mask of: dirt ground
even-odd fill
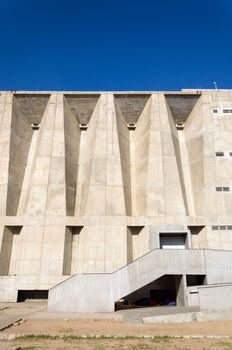
[[[172,324],[153,324],[131,323],[125,321],[109,320],[97,320],[91,319],[67,320],[29,319],[27,321],[19,325],[13,326],[3,331],[4,333],[35,334],[51,334],[84,335],[114,335],[141,336],[145,335],[158,336],[194,335],[215,336],[215,335],[222,336],[232,336],[232,321],[195,322]]]
[[[13,326],[0,333],[15,333],[24,335],[24,337],[10,341],[0,341],[0,349],[12,350],[17,349],[27,350],[58,349],[111,350],[109,349],[132,350],[140,350],[151,349],[164,350],[171,349],[176,350],[180,349],[187,350],[232,350],[232,339],[199,338],[195,339],[175,338],[171,338],[178,335],[181,336],[232,336],[232,321],[202,322],[194,322],[178,324],[152,324],[130,323],[122,321],[110,320],[59,320],[37,319],[30,319],[21,324]],[[108,335],[127,336],[124,338],[108,338],[104,337],[98,338],[88,338],[88,335]],[[133,337],[153,335],[154,339],[145,339],[133,338]],[[45,336],[49,334],[52,335],[63,335],[64,338]],[[87,339],[77,337],[81,335],[87,335]],[[35,335],[32,337],[28,335]]]

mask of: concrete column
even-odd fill
[[[176,302],[177,306],[186,306],[187,304],[186,290],[187,286],[186,279],[186,275],[176,275],[175,278],[176,297]]]

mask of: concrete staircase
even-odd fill
[[[77,274],[64,281],[50,289],[48,301],[48,311],[55,311],[86,312],[107,312],[114,311],[114,303],[121,298],[139,289],[166,274],[173,275],[182,275],[189,274],[206,275],[206,270],[204,254],[204,250],[165,250],[155,249],[120,269],[112,273]]]

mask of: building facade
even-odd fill
[[[104,309],[99,300],[99,310],[110,310],[114,301],[127,295],[134,299],[156,289],[164,290],[168,285],[183,286],[184,291],[190,285],[232,282],[232,90],[184,90],[176,92],[0,92],[0,301],[15,301],[29,297],[45,295],[52,288],[51,295],[58,293],[50,302],[51,308],[56,297],[55,305],[65,305],[63,292],[54,292],[57,285],[64,287],[73,280],[70,276],[86,276],[85,289],[106,284],[111,291],[112,299]],[[126,278],[141,281],[125,290],[120,289]],[[120,269],[125,271],[123,276],[113,274]],[[134,275],[134,268],[142,269]],[[88,282],[93,276],[94,284]],[[145,291],[140,288],[150,285]],[[147,270],[149,276],[143,280]],[[104,279],[110,275],[111,281]],[[114,294],[112,288],[119,291]],[[75,295],[76,286],[72,290]],[[167,277],[173,275],[174,279]]]

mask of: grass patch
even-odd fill
[[[172,340],[173,338],[169,336],[154,336],[151,340],[154,342],[160,343],[161,342],[166,342],[164,343],[170,342],[171,338]]]
[[[224,350],[232,350],[232,342],[229,342],[223,341],[218,344],[222,347],[223,347]]]
[[[58,336],[46,335],[40,334],[42,335],[26,335],[17,337],[17,340],[24,341],[28,341],[45,340],[54,340],[62,338]]]
[[[17,336],[17,340],[23,341],[27,341],[48,340],[56,340],[60,339],[65,340],[94,340],[94,341],[99,339],[104,340],[114,339],[115,340],[140,340],[138,339],[144,340],[144,339],[153,341],[154,342],[169,342],[174,337],[166,336],[154,336],[150,338],[148,338],[145,336],[117,336],[97,335],[90,336],[86,335],[87,336],[73,335],[52,335],[40,334],[36,335],[30,334],[32,335],[26,335],[18,337]]]
[[[61,328],[60,330],[59,328],[59,333],[71,333],[75,332],[75,330],[71,328]]]

